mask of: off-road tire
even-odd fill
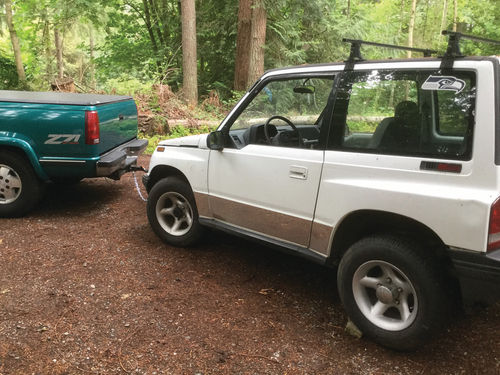
[[[337,281],[339,294],[347,313],[356,326],[362,331],[364,335],[383,346],[400,351],[408,351],[416,349],[429,339],[442,328],[449,311],[449,300],[446,294],[447,283],[442,268],[436,258],[421,245],[410,240],[388,235],[378,235],[362,239],[351,246],[342,258],[338,268]],[[381,314],[375,313],[375,309],[365,308],[373,302],[373,308],[377,302],[385,303],[387,295],[381,289],[379,298],[379,288],[383,289],[384,285],[377,283],[375,298],[370,292],[360,295],[359,290],[369,289],[373,286],[365,287],[365,283],[372,283],[369,273],[366,280],[358,279],[359,275],[378,262],[384,266],[388,264],[402,273],[402,279],[406,278],[415,295],[403,291],[400,296],[394,297],[391,291],[389,305],[397,303],[398,305]],[[405,320],[402,312],[399,318],[401,325],[396,318],[396,326],[391,326],[391,321],[386,325],[384,320],[393,318],[384,316],[388,311],[393,313],[402,306],[397,298],[407,298],[406,305],[414,305],[409,318]],[[367,304],[363,303],[363,296],[367,297]],[[380,279],[391,280],[383,275]],[[377,271],[376,267],[369,272]],[[373,280],[378,280],[376,275]],[[404,288],[396,288],[400,291]]]

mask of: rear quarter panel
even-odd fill
[[[494,75],[493,66],[490,61],[457,61],[454,65],[458,68],[472,69],[477,72],[477,82],[476,113],[473,139],[472,156],[471,161],[460,161],[463,170],[458,174],[420,170],[421,161],[434,161],[447,162],[447,160],[422,157],[410,157],[336,151],[327,151],[314,222],[332,228],[330,242],[336,230],[348,214],[361,210],[376,210],[394,213],[417,220],[435,232],[447,246],[482,252],[486,250],[490,209],[491,205],[500,193],[499,167],[495,166],[494,160],[495,150],[495,116]],[[419,66],[405,63],[399,68]],[[427,63],[433,67],[439,67],[438,63]],[[327,253],[331,247],[322,250]],[[375,68],[382,68],[378,64]]]

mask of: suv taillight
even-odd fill
[[[495,249],[500,248],[500,196],[491,206],[489,226],[487,252]]]
[[[100,132],[99,119],[97,111],[85,111],[85,143],[89,145],[94,145],[100,143]]]

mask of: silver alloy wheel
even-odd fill
[[[0,204],[9,204],[13,202],[20,196],[22,189],[22,183],[20,178],[18,174],[10,167],[6,165],[0,163]]]
[[[169,234],[175,236],[181,236],[187,233],[191,229],[193,222],[193,210],[188,200],[180,194],[175,192],[166,192],[160,196],[156,204],[156,215],[159,225]]]
[[[376,260],[372,260],[361,265],[356,271],[353,276],[352,285],[354,298],[358,307],[364,316],[373,324],[382,329],[390,331],[400,331],[410,326],[414,321],[417,315],[418,309],[418,299],[414,288],[410,280],[403,272],[393,265],[384,261]]]

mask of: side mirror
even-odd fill
[[[209,134],[207,138],[207,145],[209,149],[214,150],[222,150],[224,147],[224,134],[220,131],[214,131],[210,133]]]

